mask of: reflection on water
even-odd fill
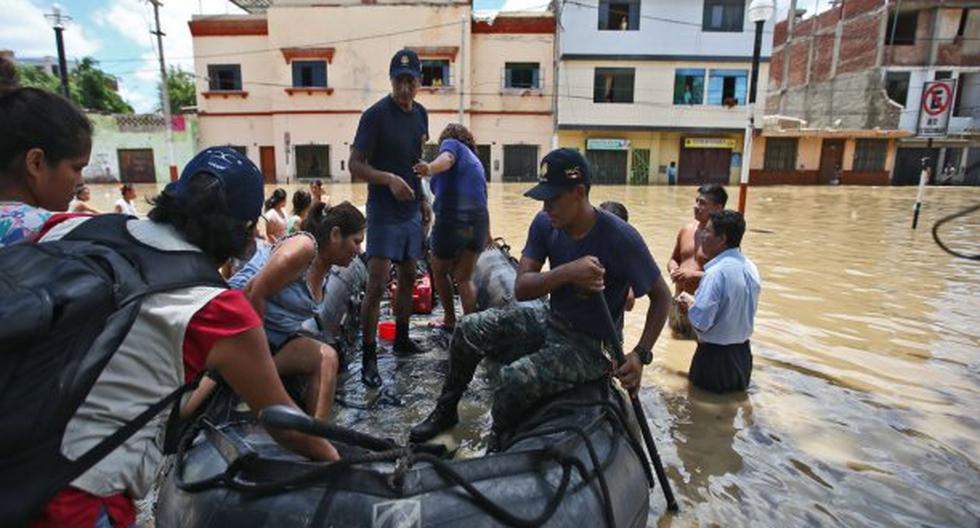
[[[753,345],[755,371],[749,392],[740,396],[714,396],[689,388],[685,377],[694,348],[693,342],[673,340],[666,331],[655,348],[655,364],[645,372],[644,407],[682,509],[678,515],[665,514],[660,490],[651,495],[651,525],[673,526],[710,525],[976,526],[980,520],[980,504],[974,499],[980,486],[980,423],[975,412],[980,406],[980,265],[946,256],[932,243],[928,227],[944,214],[980,201],[980,189],[928,189],[919,231],[910,231],[914,188],[776,188],[751,189],[743,249],[758,266],[764,282]],[[621,200],[661,265],[666,263],[677,229],[692,217],[693,187],[596,187],[592,201]],[[503,236],[519,251],[538,204],[520,196],[526,185],[492,184],[489,191],[493,236]],[[980,253],[980,213],[945,228],[945,239],[967,252]],[[348,199],[362,204],[367,192],[364,185],[335,184],[326,186],[335,201]],[[647,302],[641,299],[626,321],[628,348],[639,338]],[[439,385],[445,361],[433,357],[431,372],[412,373],[413,378]],[[95,206],[108,209],[118,196],[113,187],[94,187]],[[479,421],[455,435],[465,444],[482,425]],[[472,400],[464,414],[481,415],[486,402]],[[406,384],[398,395],[410,399],[420,385]],[[392,358],[381,365],[390,372],[400,367]],[[154,192],[153,186],[139,188],[140,194]],[[378,427],[393,425],[378,416]]]

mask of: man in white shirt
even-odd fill
[[[677,296],[678,302],[687,310],[689,318],[698,338],[698,345],[689,370],[688,379],[698,387],[716,393],[745,390],[750,382],[752,367],[752,358],[749,340],[753,331],[754,317],[757,309],[761,283],[756,266],[740,252],[740,244],[745,231],[745,221],[741,214],[730,209],[713,213],[702,235],[701,249],[708,260],[704,267],[704,274],[694,295],[684,292]]]

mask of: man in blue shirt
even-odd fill
[[[428,137],[428,119],[426,109],[414,100],[419,88],[421,69],[419,58],[414,51],[404,49],[397,52],[391,60],[389,73],[393,91],[362,113],[351,151],[349,163],[352,177],[369,183],[367,206],[367,235],[368,281],[361,312],[363,335],[362,381],[369,386],[381,385],[376,362],[376,334],[381,296],[388,281],[392,262],[398,263],[396,335],[393,351],[398,354],[413,354],[422,352],[409,338],[409,319],[412,312],[412,294],[414,286],[417,260],[422,255],[423,223],[427,224],[431,215],[429,204],[423,197],[418,176],[413,171],[414,164],[420,159],[422,148]]]
[[[423,441],[458,423],[457,405],[480,360],[486,356],[503,363],[492,409],[495,433],[509,430],[520,423],[541,399],[614,373],[632,394],[639,390],[643,367],[652,361],[652,349],[665,323],[672,295],[641,236],[634,228],[614,215],[593,207],[589,201],[590,167],[582,155],[572,149],[559,149],[548,154],[542,161],[538,185],[524,195],[544,202],[543,212],[538,213],[530,226],[515,285],[515,297],[522,301],[550,295],[550,309],[518,305],[488,310],[463,317],[458,324],[450,346],[450,370],[435,410],[410,432],[412,441]],[[607,357],[613,341],[621,339],[618,330],[608,327],[598,295],[604,295],[614,321],[621,318],[630,287],[637,297],[649,295],[650,303],[642,336],[622,365],[613,365]],[[547,259],[551,270],[541,271]]]
[[[745,223],[741,214],[731,210],[723,210],[712,214],[702,236],[701,248],[708,261],[704,267],[704,274],[694,296],[684,291],[676,299],[687,310],[690,321],[698,336],[698,345],[689,370],[689,379],[694,385],[709,391],[719,393],[745,390],[750,382],[752,367],[752,358],[749,340],[752,333],[761,285],[761,281],[756,266],[740,252],[740,246],[745,230]]]

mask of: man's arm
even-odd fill
[[[564,264],[546,272],[541,272],[544,263],[522,255],[519,265],[518,273],[515,285],[515,298],[519,301],[530,300],[549,294],[567,284],[572,284],[586,291],[601,292],[604,286],[603,276],[605,272],[596,256],[584,256],[572,262]]]
[[[626,390],[635,395],[639,390],[642,376],[643,364],[636,350],[652,350],[661,333],[666,321],[671,301],[671,293],[663,277],[659,275],[648,295],[650,301],[642,334],[638,344],[634,347],[633,351],[626,355],[623,364],[618,367],[615,374],[620,380]]]
[[[667,269],[669,274],[673,275],[674,271],[679,268],[681,261],[680,251],[681,239],[684,229],[682,228],[677,235],[674,248],[670,258],[667,264]]]
[[[415,199],[415,193],[411,188],[403,179],[392,173],[378,170],[373,167],[369,164],[365,155],[357,149],[352,147],[349,162],[350,171],[353,179],[364,181],[370,184],[387,186],[398,201],[407,201]]]

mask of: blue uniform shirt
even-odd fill
[[[449,170],[432,176],[431,187],[435,197],[433,208],[437,215],[464,215],[483,212],[487,209],[487,189],[484,168],[478,157],[463,143],[455,139],[449,138],[440,143],[440,153],[447,152],[451,153],[456,162]]]
[[[428,136],[428,118],[426,109],[415,101],[411,112],[406,112],[399,107],[389,94],[362,113],[354,141],[353,147],[365,155],[369,164],[377,170],[390,172],[404,179],[415,193],[416,200],[403,202],[397,201],[386,185],[369,185],[367,204],[367,215],[370,223],[398,223],[414,219],[420,215],[418,200],[421,194],[419,177],[414,173],[413,167],[421,158],[422,146]]]
[[[748,341],[753,331],[754,319],[758,304],[761,282],[756,266],[742,254],[738,248],[731,248],[719,254],[705,265],[704,274],[695,293],[695,302],[689,311],[689,319],[698,336],[699,342],[723,345],[742,343]]]
[[[660,275],[660,271],[644,241],[636,229],[619,218],[602,210],[596,209],[596,222],[590,231],[580,240],[573,239],[561,230],[553,227],[546,213],[542,211],[534,219],[529,229],[528,239],[522,255],[539,262],[549,261],[551,269],[589,255],[596,257],[605,269],[605,296],[614,322],[622,318],[628,289],[632,287],[637,298],[647,295]],[[550,309],[577,330],[597,339],[608,341],[613,337],[597,300],[590,295],[583,296],[573,285],[566,285],[551,293]]]

